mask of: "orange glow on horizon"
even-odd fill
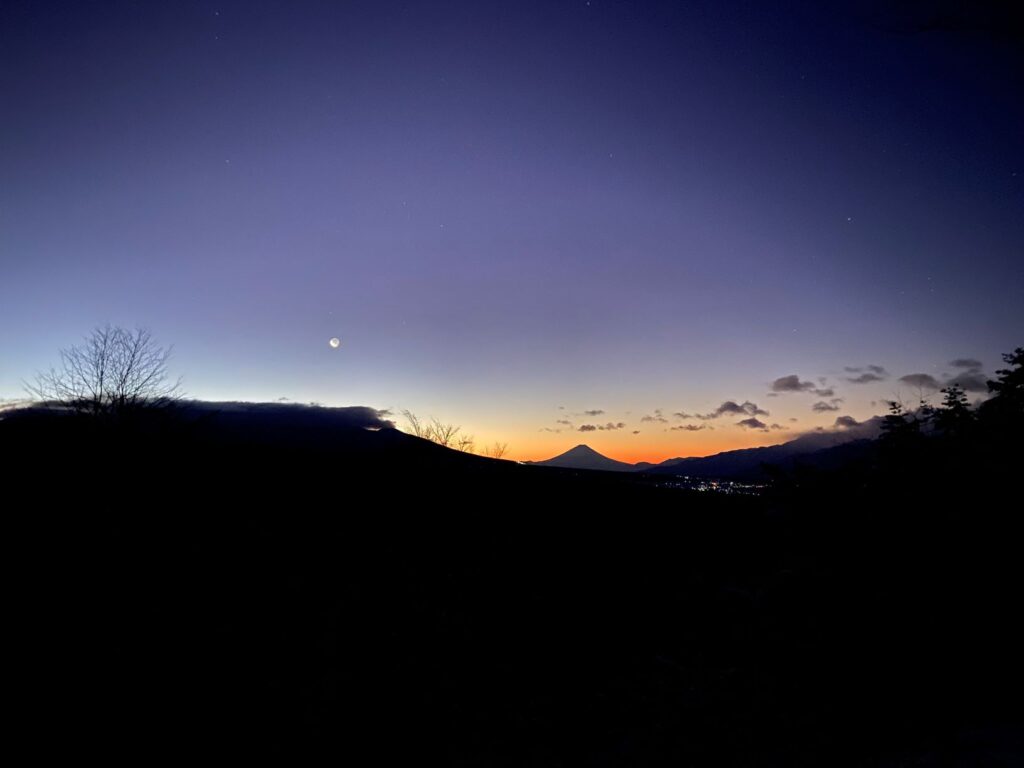
[[[539,440],[532,445],[515,446],[510,444],[509,458],[521,461],[541,461],[553,458],[581,444],[585,444],[608,458],[627,463],[649,462],[656,464],[671,458],[708,456],[727,451],[778,444],[793,439],[796,435],[791,432],[776,432],[768,434],[746,434],[724,435],[717,439],[686,443],[666,440],[664,445],[655,446],[646,441],[642,446],[628,444],[627,440],[608,441],[604,439],[595,439],[589,434],[569,433],[561,436],[561,440]]]

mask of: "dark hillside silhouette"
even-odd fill
[[[44,410],[7,414],[0,422],[5,499],[34,499],[14,507],[15,572],[21,575],[14,618],[24,728],[56,729],[79,747],[140,755],[221,747],[297,754],[313,747],[355,763],[436,760],[443,764],[546,765],[1019,765],[1022,676],[1018,512],[1004,497],[1016,484],[1022,455],[1003,427],[1019,417],[1019,355],[966,427],[907,443],[883,441],[872,459],[832,471],[782,472],[776,491],[762,498],[721,497],[661,487],[641,473],[595,473],[526,466],[462,454],[396,431],[374,410],[194,403],[129,422],[90,421]]]

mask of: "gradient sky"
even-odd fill
[[[899,377],[927,373],[940,383],[973,368],[951,361],[971,357],[990,375],[1003,353],[1024,343],[1024,38],[993,10],[960,13],[948,2],[939,18],[910,3],[897,15],[866,3],[708,3],[568,2],[24,2],[4,0],[0,13],[0,398],[23,397],[22,382],[98,324],[143,325],[173,348],[188,394],[202,399],[292,400],[410,410],[461,424],[481,441],[507,440],[513,458],[542,459],[582,442],[622,460],[655,460],[773,442],[847,415],[862,421],[897,396],[915,402],[919,391]],[[755,403],[768,430],[738,426],[745,414],[683,419],[673,413],[711,415],[726,401]],[[792,374],[801,392],[774,392],[773,381]],[[871,365],[884,369],[875,382],[853,383]]]

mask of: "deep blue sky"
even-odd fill
[[[1024,40],[990,5],[903,6],[898,15],[867,3],[646,3],[593,0],[501,3],[279,2],[6,2],[0,17],[0,397],[21,397],[21,382],[98,323],[146,326],[175,348],[175,364],[192,396],[220,399],[292,399],[410,409],[461,423],[484,439],[507,438],[518,458],[539,458],[584,440],[624,458],[655,458],[780,439],[718,418],[716,430],[670,430],[688,423],[671,412],[712,413],[724,400],[755,402],[788,431],[831,424],[837,413],[863,419],[903,390],[899,376],[926,372],[940,382],[957,373],[953,358],[976,357],[990,374],[1002,353],[1024,342]],[[766,398],[771,381],[790,374],[834,389],[842,410],[812,412],[809,392]],[[844,367],[885,367],[883,381],[854,385]],[[627,426],[574,434],[588,422]]]

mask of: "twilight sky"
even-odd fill
[[[23,397],[22,382],[98,324],[142,325],[173,348],[188,394],[202,399],[292,400],[410,410],[461,424],[481,441],[508,440],[513,459],[544,459],[583,441],[620,460],[653,460],[775,442],[846,416],[860,420],[956,376],[974,383],[1024,340],[1024,38],[998,11],[1004,4],[910,3],[894,14],[882,3],[769,3],[583,0],[530,2],[59,2],[4,0],[0,19],[0,398]]]

